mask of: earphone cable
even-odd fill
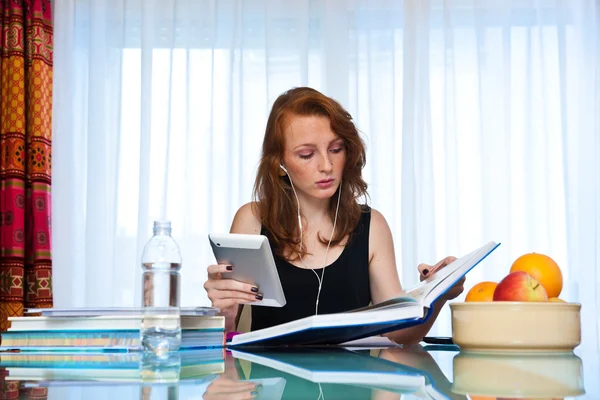
[[[308,269],[311,269],[317,278],[319,285],[318,289],[316,302],[315,307],[315,315],[319,314],[318,313],[318,306],[322,287],[322,283],[324,279],[324,274],[326,266],[327,257],[330,246],[336,226],[339,207],[341,196],[342,185],[340,181],[338,199],[334,221],[334,223],[326,250],[324,258],[322,272],[321,277],[319,277],[318,273],[313,269],[306,266],[304,262],[301,254],[299,254],[300,259],[303,266]],[[284,168],[284,170],[288,175],[293,191],[297,201],[298,211],[297,215],[299,224],[300,234],[300,250],[302,253],[303,235],[303,231],[301,219],[299,198],[298,198],[293,182],[289,174]]]

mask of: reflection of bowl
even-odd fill
[[[503,302],[472,302],[450,303],[452,318],[452,333],[454,342],[463,350],[474,350],[490,352],[502,351],[531,352],[570,352],[581,343],[580,303],[539,302]]]
[[[452,391],[458,394],[505,397],[510,398],[561,398],[585,394],[583,379],[582,360],[572,353],[524,354],[520,355],[512,354],[502,354],[461,352],[453,358],[453,365],[454,375]]]

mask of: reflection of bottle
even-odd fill
[[[171,236],[171,223],[167,221],[154,221],[154,234],[144,247],[142,258],[142,266],[143,270],[142,279],[142,304],[144,312],[140,334],[143,351],[151,352],[160,357],[164,357],[168,353],[179,349],[181,341],[181,331],[179,310],[180,302],[180,270],[182,261],[179,247]]]
[[[158,359],[151,353],[141,353],[139,366],[141,382],[139,400],[177,400],[179,397],[179,384],[181,364],[180,354],[173,352],[162,358]]]

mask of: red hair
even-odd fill
[[[360,218],[361,208],[357,200],[360,196],[367,197],[367,185],[361,174],[366,161],[365,146],[353,122],[350,114],[336,101],[311,88],[298,87],[281,94],[274,103],[267,122],[260,161],[254,188],[254,196],[261,224],[266,230],[275,254],[296,258],[300,253],[304,258],[307,249],[303,246],[301,252],[297,212],[297,205],[288,176],[281,176],[279,166],[283,158],[285,139],[284,130],[291,116],[323,116],[329,119],[332,131],[344,141],[346,157],[341,187],[342,191],[336,225],[336,229],[331,242],[332,246],[338,244],[348,235],[349,242]],[[332,220],[335,216],[339,187],[329,206],[329,213]],[[319,238],[322,243],[327,244],[329,239]]]

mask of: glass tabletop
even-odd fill
[[[222,349],[183,351],[162,364],[147,360],[134,353],[103,354],[0,353],[0,398],[41,399],[252,399],[438,399],[468,399],[472,400],[509,399],[600,399],[599,353],[597,348],[579,347],[572,353],[538,354],[489,354],[462,352],[454,346],[421,344],[407,347],[372,347],[226,350]]]

